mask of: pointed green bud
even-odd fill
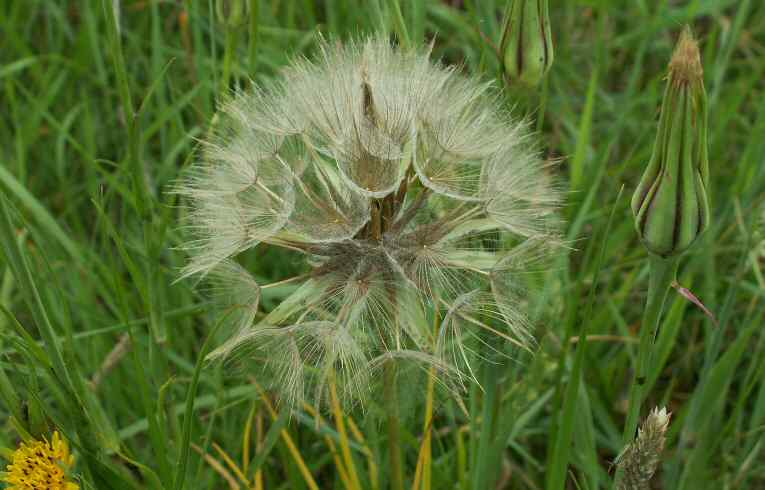
[[[513,0],[509,15],[506,15],[501,44],[501,50],[505,72],[509,79],[530,86],[537,85],[543,78],[551,66],[554,58],[550,29],[548,0]]]
[[[686,250],[707,227],[709,218],[708,189],[707,120],[707,100],[703,82],[703,72],[697,43],[692,36],[690,29],[686,27],[679,40],[669,66],[668,81],[663,100],[657,136],[654,145],[652,157],[632,198],[632,208],[639,236],[650,252],[665,257],[677,255]]]
[[[249,11],[249,0],[217,0],[215,7],[217,17],[220,22],[228,27],[234,28],[238,27],[245,21]]]

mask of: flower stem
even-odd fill
[[[231,76],[231,69],[238,38],[238,28],[231,27],[226,29],[225,40],[225,47],[223,65],[223,74],[221,82],[221,94],[224,95],[229,93],[229,88]]]
[[[637,363],[630,391],[628,412],[623,435],[623,442],[625,446],[634,439],[640,413],[640,409],[645,397],[645,384],[654,344],[668,292],[675,277],[678,261],[675,257],[665,259],[651,254],[649,258],[649,289],[641,327]]]
[[[539,103],[537,109],[536,131],[540,134],[543,129],[548,98],[549,88],[549,84],[548,79],[549,78],[545,77],[542,82],[541,91],[539,98]]]
[[[404,488],[400,441],[400,426],[398,404],[398,392],[395,361],[391,360],[384,365],[384,395],[387,417],[390,475],[391,482],[390,487],[393,490],[403,490]]]
[[[473,490],[481,490],[494,487],[495,468],[491,467],[492,456],[490,450],[496,436],[496,426],[495,422],[499,400],[497,391],[500,366],[494,359],[490,359],[484,367],[484,386],[483,407],[480,425],[478,448],[474,461],[472,473],[473,477]]]
[[[250,0],[250,23],[249,46],[249,71],[252,77],[256,73],[258,38],[259,23],[258,12],[259,0]]]
[[[426,400],[423,441],[421,445],[412,490],[431,490],[432,480],[432,430],[435,378],[436,374],[434,366],[431,366],[429,370]],[[438,332],[440,324],[439,305],[439,299],[435,298],[433,304],[434,304],[433,323],[433,332],[434,338],[438,336]]]
[[[404,48],[409,48],[411,45],[411,43],[407,27],[402,12],[399,0],[395,0],[392,2],[394,17],[396,34],[399,36],[399,40]]]

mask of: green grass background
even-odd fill
[[[7,0],[0,4],[0,271],[0,392],[2,399],[0,446],[15,448],[20,429],[43,435],[57,426],[76,446],[82,488],[230,488],[227,482],[188,445],[192,442],[222,462],[213,442],[239,462],[244,430],[250,410],[263,411],[259,395],[243,373],[227,365],[194,370],[215,320],[204,297],[190,281],[174,282],[184,261],[177,203],[166,190],[193,158],[213,116],[224,71],[230,70],[233,84],[270,79],[296,54],[312,54],[320,36],[347,39],[382,30],[415,44],[434,40],[434,57],[463,65],[465,72],[496,79],[499,68],[491,43],[499,44],[505,0],[323,0],[258,0],[236,37],[216,20],[212,1],[122,1],[117,24],[110,14],[111,0]],[[509,103],[534,108],[541,143],[550,158],[564,158],[557,171],[566,190],[565,235],[574,245],[547,275],[529,306],[537,320],[538,349],[533,357],[512,352],[514,361],[481,375],[499,380],[496,403],[484,408],[482,391],[474,387],[465,396],[466,415],[447,395],[436,397],[432,489],[482,489],[496,484],[507,489],[608,488],[612,473],[611,462],[620,450],[627,392],[647,283],[646,253],[637,240],[628,203],[652,148],[667,62],[682,25],[689,22],[700,39],[710,106],[711,228],[681,262],[679,279],[717,315],[718,326],[676,292],[671,292],[660,336],[661,349],[649,377],[649,405],[666,405],[674,413],[655,489],[765,489],[765,307],[763,202],[765,187],[765,3],[748,0],[552,0],[550,8],[556,60],[540,93],[507,92]],[[265,416],[266,444],[264,451],[250,450],[251,470],[260,465],[268,488],[307,489],[278,430],[286,426],[321,489],[341,488],[324,437],[338,438],[333,429],[317,427],[311,414],[299,409],[272,422]],[[414,384],[402,408],[406,475],[410,486],[423,433],[424,385]],[[264,247],[246,255],[243,261],[264,284],[299,271],[296,258]],[[381,488],[386,485],[386,433],[374,401],[353,414],[380,468]],[[134,347],[112,367],[95,390],[88,383],[123,337]],[[583,330],[592,336],[583,352],[579,390],[565,392],[579,373],[572,368]],[[267,290],[261,309],[268,311],[291,291],[287,287]],[[351,447],[365,488],[373,488],[359,445]]]

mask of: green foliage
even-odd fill
[[[186,259],[178,247],[187,238],[178,225],[185,212],[168,188],[197,155],[197,140],[215,123],[214,110],[223,91],[273,77],[293,56],[314,54],[319,36],[343,39],[383,30],[403,43],[433,42],[434,57],[502,84],[500,47],[506,0],[332,0],[250,1],[249,18],[229,34],[216,16],[214,1],[4,2],[0,8],[0,389],[0,447],[15,448],[19,432],[43,433],[57,427],[75,448],[82,488],[228,488],[225,478],[196,449],[228,468],[215,446],[237,461],[248,458],[247,478],[261,470],[267,488],[299,488],[306,483],[286,442],[291,438],[320,488],[344,488],[326,440],[339,447],[339,433],[300,407],[271,419],[246,372],[227,365],[199,369],[209,335],[216,346],[229,332],[214,332],[215,318],[205,296],[188,281],[175,282]],[[635,233],[628,199],[617,199],[621,186],[631,195],[650,157],[668,62],[682,25],[690,24],[699,40],[709,99],[710,225],[680,261],[677,278],[715,314],[716,321],[671,289],[645,383],[644,419],[650,407],[666,405],[672,413],[664,454],[655,481],[658,487],[682,490],[765,487],[765,329],[761,328],[765,305],[765,205],[765,4],[748,0],[589,0],[550,2],[550,23],[556,59],[539,91],[506,86],[507,108],[531,108],[546,156],[564,161],[551,169],[570,192],[563,210],[570,249],[550,270],[528,277],[541,291],[526,305],[536,326],[538,346],[533,355],[507,346],[482,377],[484,389],[472,385],[461,403],[438,389],[433,409],[432,488],[474,488],[497,483],[508,489],[608,488],[612,461],[619,454],[648,282],[646,252]],[[399,374],[400,434],[406,487],[414,480],[423,432],[426,392],[424,375],[413,367]],[[366,441],[351,439],[350,446],[363,487],[377,473],[385,486],[388,452],[381,397],[351,413]],[[304,272],[294,256],[261,246],[240,261],[264,286]],[[262,416],[261,446],[243,450],[243,432],[252,403]],[[261,314],[270,312],[295,289],[288,283],[262,291]],[[130,338],[126,352],[115,349],[124,334]],[[370,454],[380,472],[366,466]]]

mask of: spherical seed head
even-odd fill
[[[182,274],[210,277],[225,309],[239,304],[243,313],[230,316],[239,331],[211,356],[217,358],[236,353],[263,374],[257,380],[265,380],[291,401],[326,399],[328,382],[334,383],[345,400],[361,399],[385,361],[428,363],[456,385],[472,375],[472,353],[462,342],[479,331],[492,332],[496,339],[527,345],[531,339],[522,306],[527,294],[521,273],[539,266],[553,249],[559,195],[548,167],[540,161],[524,125],[509,117],[491,86],[430,60],[428,52],[395,49],[386,39],[372,38],[355,44],[321,43],[317,61],[296,59],[275,82],[236,95],[222,106],[215,135],[206,141],[204,154],[177,189],[191,206],[188,225],[195,238],[187,245],[192,258]],[[246,270],[233,261],[239,253],[263,242],[302,253],[312,272],[293,281],[299,288],[260,321],[254,321],[260,291]],[[435,307],[442,313],[435,333],[428,318]]]
[[[79,490],[79,486],[71,480],[67,472],[74,466],[74,456],[70,453],[68,443],[60,436],[58,432],[54,432],[52,440],[35,440],[24,442],[13,452],[11,463],[6,467],[6,473],[2,475],[2,480],[10,485],[8,490]]]

